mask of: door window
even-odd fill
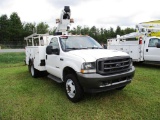
[[[160,43],[160,39],[156,38],[152,38],[149,40],[149,44],[148,47],[156,47],[157,43]]]
[[[58,39],[56,38],[52,38],[49,45],[52,46],[53,50],[54,49],[58,48],[59,50],[59,46]]]

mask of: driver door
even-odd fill
[[[60,51],[59,54],[57,54],[53,52],[52,54],[47,54],[46,52],[46,66],[47,72],[55,76],[60,78],[61,77],[60,70]],[[59,39],[55,37],[51,39],[49,46],[52,46],[52,50],[57,49],[61,50],[60,49],[58,40]]]
[[[160,40],[159,38],[150,38],[146,43],[144,49],[144,60],[149,61],[160,61],[160,48],[157,48],[156,46],[158,42],[159,44]]]

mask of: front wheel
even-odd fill
[[[83,97],[83,90],[80,85],[76,77],[74,77],[76,76],[72,74],[68,74],[67,76],[66,74],[65,80],[65,84],[66,90],[65,88],[66,94],[69,100],[75,103],[76,102],[80,101]]]

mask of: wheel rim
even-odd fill
[[[67,93],[70,98],[74,98],[74,97],[76,93],[75,86],[74,82],[70,79],[68,79],[66,83],[66,87]]]
[[[34,68],[32,64],[31,67],[31,75],[34,76]]]

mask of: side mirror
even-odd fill
[[[107,49],[107,45],[105,43],[103,47],[105,48],[103,49]]]
[[[158,42],[156,46],[158,48],[160,48],[160,42]]]
[[[52,46],[47,46],[46,49],[46,53],[50,55],[51,53],[52,55]]]
[[[46,49],[46,53],[49,55],[54,54],[59,55],[60,54],[60,50],[57,48],[53,49],[53,47],[51,46],[47,46]]]
[[[57,48],[53,49],[52,48],[52,53],[58,55],[60,54],[60,50]]]

